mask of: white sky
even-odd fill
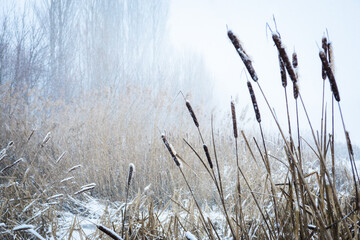
[[[169,28],[172,40],[175,46],[180,49],[184,48],[193,50],[204,57],[209,70],[216,80],[214,91],[214,97],[219,101],[219,105],[228,108],[231,96],[239,98],[238,109],[251,103],[246,84],[246,79],[244,75],[240,78],[240,74],[244,66],[226,34],[226,24],[241,40],[246,51],[251,57],[261,85],[280,119],[284,119],[283,123],[286,124],[285,113],[284,93],[281,83],[278,63],[277,52],[270,35],[266,36],[266,21],[273,27],[272,15],[275,15],[279,32],[290,56],[295,48],[299,58],[300,89],[314,127],[320,129],[322,87],[321,66],[316,43],[321,46],[321,39],[327,28],[330,38],[333,43],[335,60],[335,74],[341,98],[341,104],[347,129],[350,133],[353,142],[360,146],[360,108],[359,75],[357,71],[360,66],[360,46],[358,42],[360,38],[360,1],[356,0],[334,1],[319,0],[315,1],[306,0],[296,1],[277,0],[273,1],[209,0],[173,0],[170,12]],[[257,87],[253,84],[263,119],[269,119],[268,112]],[[338,125],[336,139],[344,141],[341,125]],[[301,125],[308,126],[305,118],[301,117]],[[339,124],[338,108],[336,105],[336,120]],[[326,92],[331,91],[327,80],[326,80]],[[292,89],[288,88],[288,92],[292,102]],[[249,113],[253,115],[253,110],[251,106]],[[331,106],[330,97],[327,103]],[[292,86],[288,78],[289,86]]]

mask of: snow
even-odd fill
[[[32,225],[23,224],[21,225],[16,226],[11,230],[16,231],[24,230],[32,229],[35,227]]]
[[[47,198],[47,200],[49,200],[62,197],[65,195],[63,194],[57,194],[55,195],[54,195],[50,197]]]
[[[41,240],[45,240],[45,238],[44,238],[33,229],[28,229],[27,231],[34,235],[35,236],[39,239]]]
[[[185,235],[188,240],[197,240],[197,239],[193,234],[188,231],[187,231]]]
[[[79,165],[74,166],[69,169],[68,172],[69,173],[75,170],[76,169],[81,167],[80,163]]]
[[[68,177],[61,180],[60,183],[61,183],[74,179],[74,177],[72,176],[70,177]]]

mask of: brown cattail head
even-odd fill
[[[297,77],[296,76],[293,68],[291,64],[285,49],[283,45],[282,44],[281,39],[278,35],[274,33],[272,36],[274,42],[277,48],[281,59],[284,64],[289,75],[292,81],[295,82],[297,81]]]
[[[236,113],[235,109],[235,105],[233,101],[231,101],[231,111],[232,115],[233,129],[234,137],[236,138],[238,137],[237,128]]]
[[[299,94],[299,87],[297,82],[294,82],[293,85],[293,91],[294,99],[297,99]]]
[[[212,169],[213,167],[212,161],[209,153],[208,147],[204,144],[203,145],[204,151],[206,155],[210,168]]]
[[[295,51],[292,55],[292,64],[294,69],[297,69],[298,65],[298,61],[296,52]]]
[[[251,59],[250,58],[245,51],[241,45],[240,42],[237,37],[233,33],[230,29],[228,32],[228,36],[238,53],[244,64],[250,75],[255,82],[259,79],[258,78],[254,68],[253,68]]]
[[[195,114],[191,106],[189,101],[187,99],[186,101],[186,107],[187,107],[190,114],[193,120],[196,127],[199,127],[199,124]]]
[[[167,140],[165,135],[163,133],[161,137],[165,145],[174,161],[177,166],[180,167],[180,164],[172,147]]]
[[[287,78],[284,64],[282,60],[281,59],[280,54],[278,54],[279,62],[280,70],[282,85],[285,88],[287,85]]]
[[[326,56],[328,55],[328,47],[327,38],[324,36],[322,39],[322,47]],[[326,72],[324,68],[324,66],[322,66],[322,79],[325,80],[326,78]]]
[[[251,83],[248,81],[247,80],[247,84],[251,98],[253,106],[255,112],[256,118],[259,123],[261,122],[261,118],[259,110],[256,99]]]
[[[348,148],[351,155],[355,155],[354,154],[350,138],[349,133],[348,131],[345,131],[346,139]]]
[[[336,82],[334,75],[329,63],[326,58],[324,51],[320,51],[319,54],[322,64],[323,67],[329,80],[332,92],[336,100],[337,101],[339,102],[340,101],[340,97]]]
[[[129,165],[129,169],[128,178],[127,185],[130,186],[131,181],[133,174],[135,171],[135,167],[133,163],[130,163]]]

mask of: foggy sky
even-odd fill
[[[251,57],[261,85],[281,122],[286,127],[284,92],[281,85],[276,48],[273,43],[270,32],[266,33],[266,22],[274,29],[273,16],[275,16],[279,32],[290,56],[295,49],[299,60],[299,74],[300,90],[308,110],[310,118],[315,129],[320,130],[321,105],[322,91],[321,64],[318,54],[319,52],[317,44],[321,47],[321,39],[327,29],[334,48],[335,64],[335,75],[341,97],[341,105],[347,129],[350,133],[353,142],[360,146],[360,106],[359,82],[357,71],[359,63],[360,46],[357,41],[360,37],[360,29],[357,25],[360,21],[360,1],[354,1],[271,1],[243,1],[227,0],[223,1],[207,0],[192,1],[188,0],[173,0],[170,14],[169,29],[173,43],[178,49],[190,49],[204,56],[208,69],[216,80],[214,91],[214,96],[221,107],[229,108],[230,96],[239,100],[237,106],[241,108],[251,103],[246,86],[246,78],[244,74],[240,77],[244,66],[226,34],[226,25],[239,37],[246,51]],[[264,120],[268,118],[268,129],[274,125],[262,97],[256,87],[255,91]],[[343,131],[340,122],[337,105],[335,108],[335,121],[337,126],[336,140],[344,141]],[[330,114],[331,99],[329,81],[326,80],[327,102],[327,110]],[[308,127],[307,121],[301,109],[301,126]],[[290,102],[293,102],[291,87],[288,91]],[[249,107],[249,114],[253,115],[252,109]]]

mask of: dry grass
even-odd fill
[[[26,99],[33,99],[30,103],[24,101],[21,95],[10,95],[5,84],[0,89],[1,115],[0,148],[4,149],[0,155],[0,190],[2,197],[0,208],[0,228],[5,239],[17,239],[30,238],[37,234],[56,239],[71,238],[76,235],[94,239],[109,237],[113,239],[182,239],[188,230],[198,238],[215,239],[233,238],[238,239],[349,239],[358,237],[359,201],[357,191],[358,178],[354,171],[350,174],[335,162],[333,133],[326,128],[328,115],[322,110],[323,123],[320,136],[309,140],[302,138],[299,130],[293,135],[290,125],[291,120],[288,114],[289,131],[288,135],[273,117],[280,137],[268,136],[262,131],[260,111],[273,110],[261,88],[261,82],[243,48],[239,47],[237,51],[256,83],[255,87],[248,83],[256,119],[260,127],[259,131],[246,131],[242,125],[244,114],[236,113],[235,103],[231,102],[228,115],[219,126],[195,104],[188,101],[170,96],[165,91],[153,96],[151,89],[140,89],[130,85],[115,97],[110,89],[102,89],[68,103],[59,101],[51,102],[42,98],[40,92],[30,91]],[[90,196],[104,200],[106,208],[100,213],[96,223],[88,223],[99,229],[91,234],[85,234],[82,223],[89,210],[82,205],[89,200]],[[295,85],[298,77],[288,57],[279,35],[273,34],[273,38],[278,51],[286,102],[286,70]],[[328,56],[321,52],[320,57],[336,101],[341,101]],[[76,216],[66,230],[57,214],[72,211]],[[344,128],[348,142],[349,156],[353,169],[354,155],[348,131]],[[268,106],[257,106],[255,94],[266,99]],[[294,101],[299,102],[301,110],[306,111],[299,91]],[[33,226],[16,231],[12,228],[21,224],[29,224]],[[229,36],[236,47],[235,35],[230,32]],[[130,163],[136,165],[136,172],[131,170]],[[295,136],[298,140],[298,147],[294,142]],[[166,130],[163,136],[159,129]]]

